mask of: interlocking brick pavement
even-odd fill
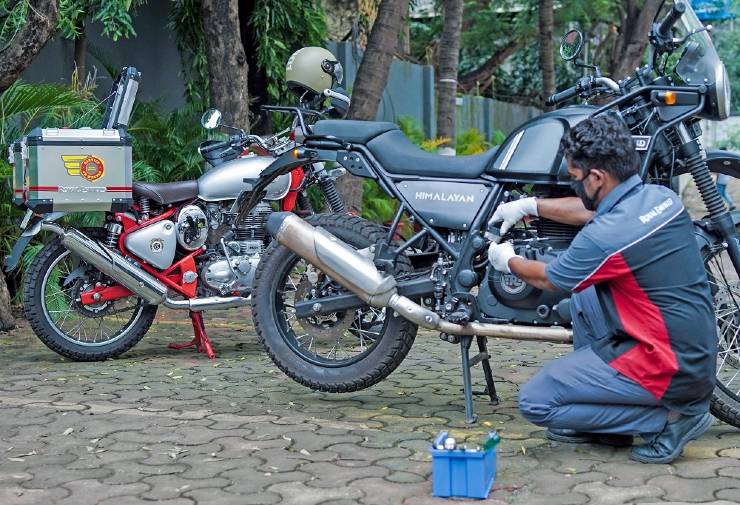
[[[718,422],[702,439],[687,446],[685,456],[672,465],[643,465],[629,461],[627,451],[590,445],[572,446],[546,441],[543,430],[524,421],[515,407],[518,388],[542,363],[568,351],[567,347],[550,344],[494,341],[490,344],[501,404],[491,408],[481,397],[475,400],[480,423],[471,427],[464,424],[458,349],[428,333],[420,334],[408,358],[390,378],[373,388],[352,394],[332,395],[312,392],[287,379],[266,357],[258,345],[248,311],[213,314],[206,320],[219,357],[215,362],[191,351],[170,351],[165,345],[188,338],[190,327],[184,315],[163,310],[147,338],[121,359],[99,363],[68,362],[43,347],[27,326],[0,336],[0,505],[128,505],[154,502],[167,505],[285,504],[306,505],[432,505],[446,502],[431,497],[429,442],[443,428],[461,439],[479,440],[494,427],[502,434],[496,487],[485,504],[541,504],[710,503],[720,505],[740,502],[740,430]],[[483,386],[479,369],[473,373],[478,390]]]

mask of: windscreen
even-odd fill
[[[714,84],[717,79],[717,71],[722,63],[717,53],[708,31],[704,31],[690,36],[678,63],[675,68],[675,72],[687,85]],[[691,5],[687,3],[687,10],[677,24],[677,37],[684,37],[693,31],[704,28]]]

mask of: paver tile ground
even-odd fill
[[[475,403],[481,421],[475,426],[464,425],[458,348],[422,331],[406,361],[387,380],[363,392],[335,395],[313,392],[287,379],[268,359],[257,342],[248,310],[208,315],[206,322],[219,357],[215,362],[193,352],[168,350],[167,343],[189,339],[191,330],[185,314],[162,310],[149,335],[123,358],[99,363],[77,363],[64,360],[41,345],[26,324],[0,338],[0,505],[187,504],[326,504],[432,504],[445,502],[431,498],[429,442],[441,429],[450,430],[458,439],[476,441],[492,428],[501,433],[496,487],[485,504],[538,504],[707,503],[722,504],[740,502],[740,430],[718,422],[701,440],[689,444],[682,458],[671,465],[643,465],[629,461],[627,451],[589,445],[574,446],[546,441],[543,430],[524,421],[516,407],[517,390],[544,362],[568,351],[568,346],[491,340],[490,345],[501,404],[492,408],[480,396]],[[482,388],[482,373],[474,369],[476,387]]]

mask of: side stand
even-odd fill
[[[460,339],[464,393],[466,416],[465,423],[470,424],[477,422],[477,416],[474,412],[473,401],[473,394],[488,394],[491,406],[499,404],[499,399],[497,395],[489,361],[490,357],[487,350],[487,346],[486,337],[475,336],[479,353],[471,358],[469,352],[472,344],[473,336],[462,336]],[[482,363],[482,366],[486,383],[486,389],[481,393],[474,393],[472,389],[471,370],[477,363]]]

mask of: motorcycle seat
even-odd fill
[[[398,130],[398,126],[394,123],[386,122],[347,120],[321,120],[314,124],[312,128],[314,135],[333,136],[350,143],[362,144],[366,144],[377,136],[392,130]]]
[[[494,160],[498,147],[493,148],[481,154],[465,156],[445,156],[424,151],[411,142],[400,130],[396,129],[382,134],[371,140],[366,146],[387,172],[394,174],[449,178],[475,179],[479,177]]]
[[[157,203],[163,205],[183,201],[197,197],[199,192],[197,179],[189,181],[184,181],[168,183],[133,182],[133,195],[135,198],[144,197],[148,198]]]

